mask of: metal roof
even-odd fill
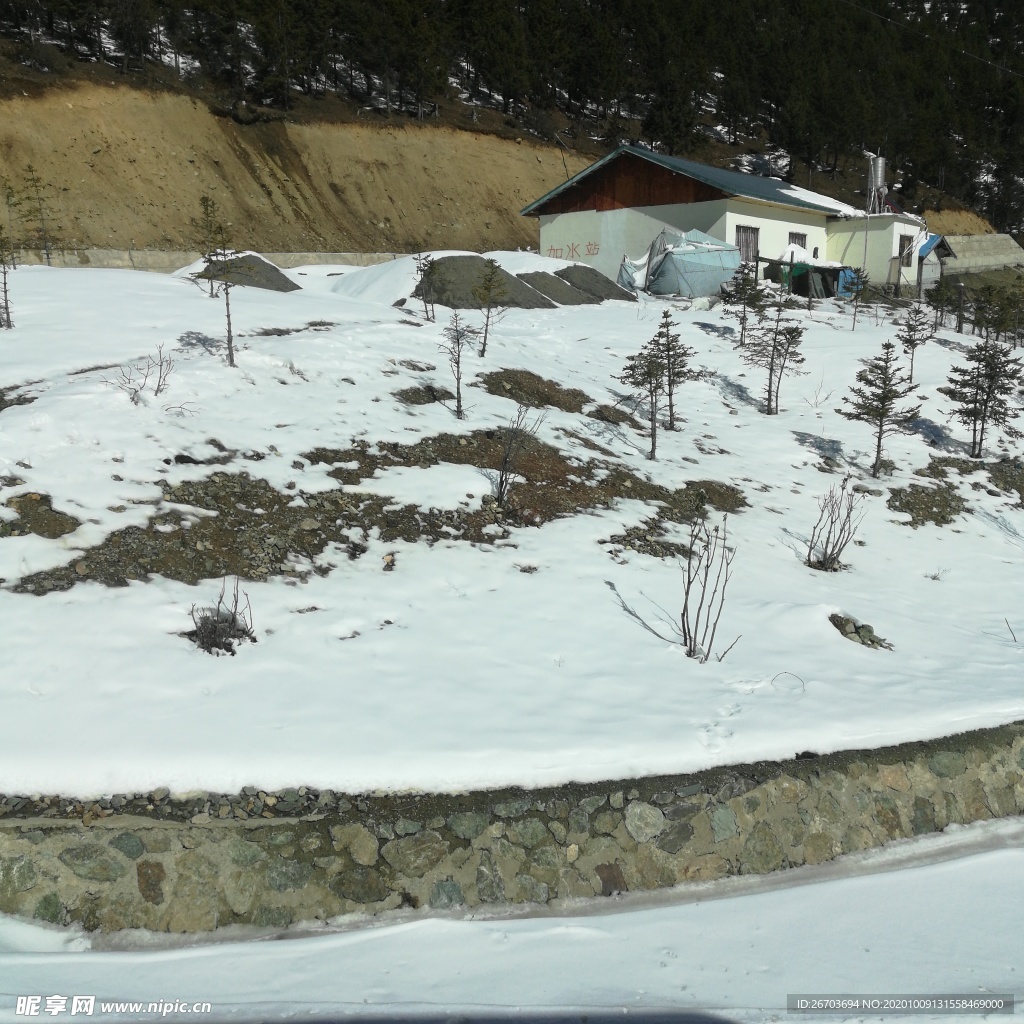
[[[640,147],[623,145],[524,208],[520,215],[533,215],[544,203],[563,192],[596,170],[625,154],[636,156],[735,196],[801,209],[809,210],[835,216],[845,213],[850,209],[843,203],[794,186],[779,179],[721,169],[681,158],[666,156]]]

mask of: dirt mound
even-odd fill
[[[598,271],[588,266],[578,264],[556,271],[556,276],[562,279],[575,288],[594,297],[599,301],[613,300],[630,301],[637,301],[635,296],[621,288]]]
[[[945,235],[966,235],[989,234],[995,233],[995,228],[985,219],[973,211],[967,210],[925,210],[922,215],[930,232]]]
[[[452,309],[481,309],[482,303],[472,292],[481,282],[488,265],[483,257],[472,255],[458,255],[438,258],[433,263],[429,272],[417,285],[413,294],[417,299],[426,295],[427,300]],[[500,302],[502,306],[527,309],[538,308],[554,308],[555,304],[537,291],[504,270],[500,270],[500,280],[504,290],[504,296]]]
[[[570,305],[593,304],[599,303],[601,299],[575,288],[555,275],[544,272],[529,272],[516,275],[531,287],[560,305]]]

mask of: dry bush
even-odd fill
[[[844,550],[853,538],[864,514],[858,510],[864,499],[863,495],[854,493],[849,489],[850,477],[846,476],[840,485],[833,485],[827,493],[818,500],[820,515],[810,535],[806,564],[812,568],[824,571],[834,572],[843,569],[841,557]]]
[[[205,652],[214,655],[225,653],[233,656],[237,645],[244,641],[257,642],[252,623],[251,605],[247,593],[240,593],[239,580],[235,578],[230,598],[227,594],[227,580],[223,580],[216,605],[198,608],[194,604],[190,611],[194,629],[183,634]],[[241,598],[245,598],[245,607],[241,607]]]

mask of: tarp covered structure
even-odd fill
[[[635,261],[624,257],[618,275],[618,285],[631,291],[643,290],[654,295],[678,295],[691,298],[718,295],[722,286],[731,280],[740,264],[740,252],[737,246],[728,244],[697,230],[691,230],[682,235],[664,229],[654,241],[644,256]]]
[[[790,244],[778,260],[764,260],[763,276],[767,280],[781,284],[794,295],[813,298],[850,297],[852,293],[850,287],[851,269],[837,262],[818,259],[799,246]]]

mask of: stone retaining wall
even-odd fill
[[[72,249],[51,253],[51,265],[57,267],[84,267],[104,269],[131,269],[165,273],[170,273],[195,262],[202,255],[197,251],[91,249]],[[265,257],[277,266],[285,269],[308,265],[336,265],[369,266],[392,260],[403,254],[395,253],[262,253]],[[18,254],[18,264],[42,265],[46,261],[41,251],[25,250]]]
[[[163,790],[147,795],[125,794],[91,803],[40,797],[4,797],[0,803],[0,911],[57,923],[79,921],[89,930],[137,928],[178,932],[205,931],[236,922],[272,928],[357,911],[375,914],[402,906],[445,909],[482,904],[527,903],[661,887],[739,873],[767,873],[942,829],[948,825],[1024,812],[1024,722],[930,742],[734,767],[691,775],[538,790],[456,795],[349,796],[304,788],[275,794],[249,789],[237,795],[198,794],[176,799]]]

